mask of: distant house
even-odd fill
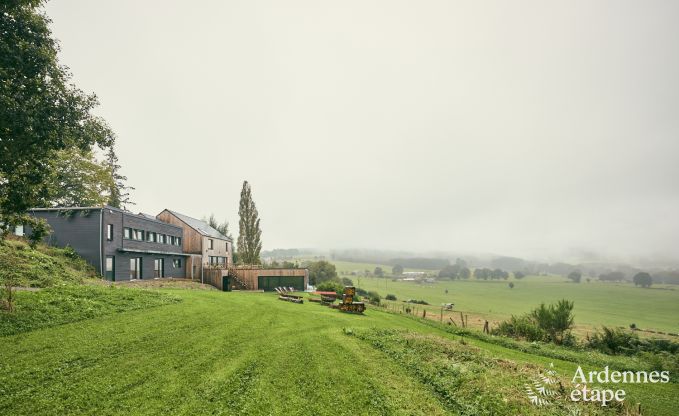
[[[152,216],[133,213],[109,206],[95,207],[40,208],[30,210],[29,214],[47,221],[53,231],[44,240],[48,244],[60,247],[70,246],[108,280],[116,281],[170,277],[185,277],[185,262],[187,255],[182,252],[183,236],[183,228],[163,222]]]
[[[188,278],[200,279],[204,267],[213,270],[223,270],[223,275],[227,276],[227,270],[233,261],[233,243],[231,239],[223,235],[204,221],[171,210],[165,209],[155,217],[159,220],[182,228],[184,237],[182,249],[188,255],[186,271]]]

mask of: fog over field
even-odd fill
[[[46,11],[53,20],[54,36],[62,42],[61,61],[70,67],[79,88],[96,92],[102,102],[98,110],[118,135],[118,153],[139,210],[155,214],[167,207],[197,217],[214,212],[219,220],[228,219],[236,236],[239,190],[244,179],[250,181],[262,222],[264,248],[293,247],[342,248],[354,247],[417,251],[485,252],[532,258],[640,259],[679,260],[679,24],[679,1],[474,2],[350,1],[241,1],[165,2],[61,0],[48,3]]]

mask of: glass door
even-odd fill
[[[159,278],[165,277],[164,276],[164,259],[155,259],[154,262],[154,277]]]
[[[142,261],[141,257],[137,257],[135,258],[131,258],[130,261],[130,279],[142,279],[142,275],[141,271]]]

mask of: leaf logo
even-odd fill
[[[540,373],[532,379],[532,384],[525,384],[524,386],[528,397],[531,403],[536,406],[546,406],[551,404],[550,398],[556,395],[556,391],[549,387],[558,382],[557,376],[558,376],[557,372],[553,369],[553,363],[550,363],[550,367],[544,373]]]

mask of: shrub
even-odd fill
[[[524,339],[530,341],[543,341],[546,337],[546,333],[536,325],[529,315],[517,316],[512,315],[510,319],[502,322],[491,332],[495,335],[500,335],[507,336],[519,339]]]
[[[547,306],[543,303],[537,308],[531,312],[531,316],[539,327],[549,335],[549,341],[553,342],[557,344],[562,344],[564,334],[572,328],[574,321],[572,311],[574,304],[573,302],[563,299],[554,304]]]
[[[342,278],[341,279],[341,283],[345,286],[354,286],[353,282],[350,278],[344,277]]]
[[[672,354],[677,354],[679,351],[679,343],[664,339],[653,338],[647,339],[640,339],[636,333],[617,328],[610,328],[602,325],[601,331],[597,330],[592,336],[588,336],[585,345],[589,348],[608,354],[625,355],[633,355],[644,352],[655,354],[665,353]]]
[[[385,298],[386,300],[395,301],[397,300],[397,297],[395,295],[391,294],[387,294]]]
[[[339,297],[343,294],[344,287],[339,281],[335,280],[329,280],[319,283],[315,288],[319,291],[332,291],[336,292]]]
[[[381,302],[381,297],[377,292],[373,291],[368,291],[367,294],[368,300],[370,304],[379,305]]]
[[[423,300],[411,299],[410,299],[406,302],[410,303],[424,305],[429,305],[429,303]]]
[[[530,313],[519,317],[513,316],[508,320],[500,323],[498,327],[492,331],[494,334],[526,339],[530,341],[541,341],[552,342],[559,345],[564,344],[575,345],[575,340],[569,332],[572,327],[574,322],[572,311],[574,304],[566,300],[562,300],[554,304],[547,306],[544,303]]]
[[[620,329],[602,326],[601,331],[597,330],[592,336],[587,336],[585,345],[589,348],[594,349],[607,354],[629,354],[637,350],[639,342],[639,338],[637,334]]]
[[[512,282],[511,281],[508,285],[510,289],[513,289],[514,287],[514,283]]]

